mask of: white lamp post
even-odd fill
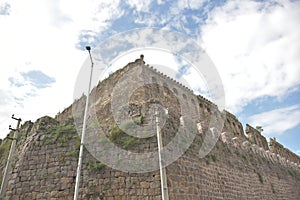
[[[93,69],[93,65],[94,65],[91,54],[90,52],[91,48],[90,46],[86,46],[86,49],[89,53],[91,64],[90,74],[89,81],[88,91],[86,96],[87,96],[86,100],[84,116],[83,123],[81,139],[79,155],[77,170],[76,181],[75,185],[74,200],[77,200],[78,198],[79,187],[81,172],[82,161],[84,142],[86,126],[87,116],[88,110],[89,98],[91,86],[92,77]]]

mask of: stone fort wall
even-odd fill
[[[107,102],[109,102],[111,90],[119,78],[134,67],[141,67],[146,73],[159,87],[151,86],[150,90],[162,97],[168,92],[163,86],[168,86],[180,101],[184,102],[189,109],[198,108],[193,113],[200,128],[193,142],[183,156],[166,168],[169,195],[171,199],[298,199],[300,195],[300,166],[299,157],[273,139],[266,146],[266,139],[255,129],[247,124],[245,136],[242,125],[234,115],[226,111],[221,113],[215,104],[201,96],[194,95],[191,90],[144,64],[143,60],[138,59],[137,61],[129,64],[106,79],[93,89],[94,97],[101,99],[96,105],[90,105],[100,109],[105,121],[112,123]],[[21,134],[12,169],[5,199],[73,199],[76,171],[80,140],[72,121],[72,105],[54,119],[47,117],[42,117],[33,124],[28,122],[20,129]],[[85,150],[79,194],[80,199],[161,199],[160,180],[159,171],[139,174],[122,172],[106,166],[94,158]],[[224,119],[224,127],[220,130],[221,136],[212,151],[204,158],[199,158],[199,150],[203,144],[203,139],[208,129],[213,123],[208,122],[208,118],[217,122]],[[82,114],[85,98],[83,97],[73,103],[78,115]],[[156,149],[155,140],[141,146],[144,148]],[[142,89],[141,94],[145,95],[141,101],[153,96]],[[0,147],[10,141],[6,138]],[[6,157],[1,156],[0,159],[3,164]],[[5,170],[2,165],[1,171]]]

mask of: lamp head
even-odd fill
[[[90,46],[86,46],[86,50],[90,51],[91,49],[91,47]]]

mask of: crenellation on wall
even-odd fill
[[[223,131],[228,132],[234,133],[233,134],[233,136],[237,136],[245,139],[246,138],[244,134],[243,128],[241,123],[234,115],[229,112],[225,110],[225,114],[226,118],[225,118]]]
[[[204,103],[207,107],[211,108],[210,107],[217,109],[218,109],[217,105],[204,97],[200,95],[197,95],[197,97],[199,100],[199,102]]]
[[[293,164],[293,162],[284,157],[279,154],[276,154],[259,146],[256,144],[251,143],[247,138],[242,137],[234,136],[232,133],[228,132],[222,132],[220,136],[220,140],[230,146],[236,149],[240,149],[241,152],[247,152],[251,151],[256,157],[260,157],[265,159],[273,163],[274,164],[279,164],[287,168],[292,168],[300,173],[300,168],[297,164]]]
[[[161,80],[165,80],[169,81],[170,85],[174,85],[175,83],[175,85],[183,90],[183,93],[188,93],[189,95],[193,95],[194,97],[194,94],[192,90],[186,86],[176,80],[175,80],[167,75],[166,75],[159,71],[155,68],[154,67],[149,65],[150,64],[145,64],[147,65],[141,65],[141,67],[147,67],[145,68],[152,70],[150,71],[155,73],[154,74],[159,76],[159,77],[163,79]],[[213,104],[212,102],[209,103]],[[205,99],[204,96],[203,99]]]
[[[270,138],[269,145],[270,151],[273,153],[277,154],[286,159],[294,162],[300,164],[300,158],[296,154],[292,152],[288,149],[283,146],[283,145],[278,142],[277,142],[275,138]]]
[[[237,118],[237,117],[228,111],[225,110],[225,116],[226,116],[223,129],[222,133],[224,133],[221,137],[222,141],[226,141],[231,143],[236,147],[241,147],[243,142],[248,140],[252,143],[255,144],[252,148],[256,153],[263,156],[267,156],[266,150],[269,150],[268,144],[266,138],[262,136],[260,132],[255,129],[248,124],[246,124],[246,136],[244,133],[243,127],[241,123]],[[184,94],[188,94],[187,98],[194,99],[194,93],[188,88],[177,81],[163,74],[153,67],[148,65],[142,65],[145,66],[153,72],[159,74],[160,78],[160,84],[163,85],[163,80],[168,80],[170,85],[174,85],[176,89],[178,94],[175,95],[179,98],[183,97],[178,93]],[[213,113],[217,112],[221,114],[216,104],[215,104],[201,95],[197,95],[196,97],[198,101],[200,118],[200,122],[203,117],[208,118]],[[205,121],[201,128],[205,127]],[[298,159],[300,157],[296,156]]]
[[[261,136],[261,132],[260,132],[248,124],[246,124],[246,130],[245,128],[246,135],[250,142],[254,144],[256,144],[261,147],[265,150],[269,150],[268,144],[266,139],[262,134]]]
[[[177,180],[181,180],[180,189],[174,184],[170,184],[169,190],[173,191],[169,194],[171,199],[176,199],[188,197],[188,199],[199,199],[260,199],[297,199],[300,192],[296,192],[300,185],[291,185],[288,179],[297,176],[287,171],[293,169],[277,161],[272,163],[268,160],[266,151],[260,147],[247,141],[241,143],[237,141],[241,138],[235,137],[226,143],[218,143],[219,147],[215,149],[204,158],[200,160],[200,164],[195,164],[196,162],[192,154],[186,154],[176,161],[176,165],[183,166],[185,170],[173,167],[166,172],[170,175],[171,183]],[[194,195],[189,191],[190,183],[196,192]],[[220,136],[227,136],[226,131]]]

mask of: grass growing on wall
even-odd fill
[[[271,182],[271,186],[272,192],[274,195],[276,192],[273,184]]]
[[[213,162],[217,162],[217,156],[213,154],[212,156],[211,154],[211,157],[213,161]]]
[[[74,124],[69,124],[65,125],[58,125],[51,128],[47,131],[47,135],[45,136],[45,140],[48,142],[57,142],[60,144],[67,144],[70,139],[75,135],[76,135],[76,128]]]
[[[262,176],[258,171],[257,174],[260,182],[263,184],[264,180],[263,182],[263,177]]]
[[[120,146],[125,149],[130,149],[128,148],[134,147],[140,144],[140,140],[138,138],[131,136],[128,135],[120,129],[117,125],[113,125],[113,126],[110,132],[109,139],[114,143]]]
[[[12,141],[8,139],[4,141],[0,146],[0,160],[5,160],[6,162],[10,149],[10,148]]]
[[[104,168],[105,164],[102,163],[98,161],[93,160],[89,160],[87,164],[88,169],[90,172],[93,171],[102,170],[100,169]]]

